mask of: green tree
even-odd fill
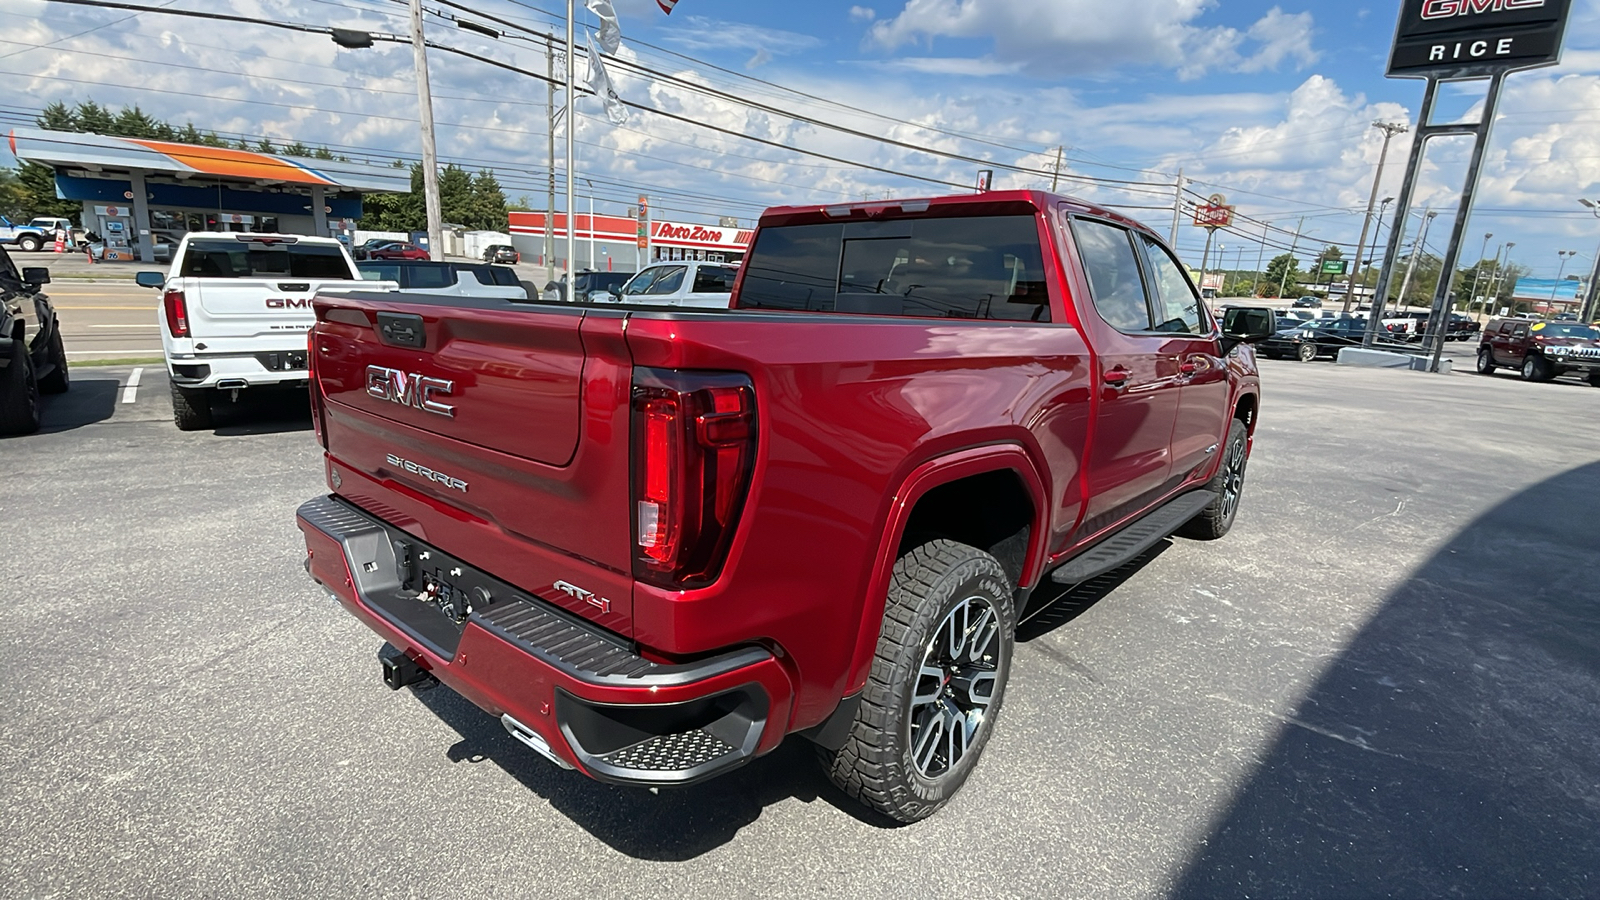
[[[1293,254],[1286,253],[1272,259],[1265,272],[1262,279],[1264,283],[1262,294],[1267,297],[1280,297],[1280,285],[1282,285],[1282,296],[1298,295],[1300,275],[1297,262]]]
[[[36,124],[43,129],[57,131],[77,132],[82,130],[79,125],[77,113],[63,102],[56,101],[44,108],[36,120]]]
[[[9,168],[0,168],[0,214],[13,220],[26,220],[28,211],[28,196],[21,183],[16,171]]]
[[[495,176],[489,170],[481,170],[471,181],[471,218],[465,223],[475,230],[505,231],[509,222],[506,197]]]
[[[381,231],[407,231],[420,230],[426,227],[426,213],[424,205],[423,178],[421,164],[413,164],[411,168],[411,192],[404,194],[368,194],[363,197],[363,225],[366,229]]]
[[[300,157],[308,157],[312,156],[312,151],[309,147],[297,140],[292,143],[284,146],[279,151],[282,155]]]
[[[471,227],[470,220],[473,214],[472,205],[472,176],[463,169],[452,164],[447,166],[440,172],[438,182],[440,208],[443,222]]]
[[[107,108],[100,105],[91,100],[80,103],[75,113],[76,127],[71,130],[105,135],[111,134],[115,120],[113,113]]]
[[[157,137],[157,122],[136,106],[122,108],[112,120],[110,134],[115,136],[148,139]]]

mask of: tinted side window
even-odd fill
[[[761,231],[747,259],[745,278],[738,303],[739,308],[759,309],[831,311],[834,305],[841,247],[842,227],[836,223],[768,228]]]
[[[733,268],[701,266],[696,273],[692,289],[693,293],[726,293],[731,292],[736,273]]]
[[[1151,268],[1158,297],[1156,330],[1165,332],[1199,334],[1206,332],[1200,307],[1200,302],[1183,270],[1166,249],[1147,236],[1141,235],[1140,240],[1144,246]]]
[[[646,268],[625,285],[624,293],[631,296],[644,293],[662,271],[660,267]]]
[[[649,295],[668,295],[676,292],[682,287],[686,273],[686,267],[680,266],[663,268],[645,293]]]
[[[1148,331],[1152,328],[1145,286],[1129,232],[1123,228],[1091,220],[1073,219],[1071,227],[1083,263],[1089,279],[1095,307],[1108,324],[1121,331],[1130,332]]]

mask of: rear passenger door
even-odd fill
[[[1184,270],[1167,249],[1157,241],[1143,234],[1137,236],[1150,269],[1155,311],[1155,330],[1169,336],[1161,352],[1177,357],[1177,377],[1181,385],[1179,406],[1172,438],[1173,478],[1184,477],[1208,467],[1225,437],[1225,428],[1230,416],[1230,387],[1216,329]]]
[[[1182,343],[1157,330],[1138,235],[1117,223],[1075,216],[1069,220],[1074,243],[1090,285],[1092,304],[1079,304],[1081,318],[1098,357],[1097,388],[1100,400],[1085,473],[1089,493],[1080,540],[1152,505],[1170,490],[1172,467],[1171,443],[1180,401],[1179,355]]]

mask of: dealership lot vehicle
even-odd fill
[[[646,268],[622,285],[603,294],[591,294],[592,301],[650,305],[718,309],[728,308],[738,269],[724,264],[692,261],[683,261],[657,264]]]
[[[42,289],[51,282],[48,268],[32,267],[18,269],[5,248],[0,246],[0,435],[32,433],[40,426],[40,393],[62,393],[68,389],[70,377],[59,320],[49,299]]]
[[[513,246],[501,244],[486,246],[482,257],[485,262],[492,263],[514,265],[521,262],[520,254]]]
[[[42,249],[47,242],[54,239],[46,229],[30,225],[19,225],[0,215],[0,246],[10,245],[24,252],[33,252]]]
[[[444,295],[491,297],[518,300],[528,300],[528,292],[517,278],[515,271],[505,266],[456,262],[438,262],[426,260],[370,260],[356,263],[362,277],[367,280],[398,283],[401,290]]]
[[[1343,317],[1330,321],[1320,320],[1280,330],[1270,339],[1260,345],[1262,355],[1276,359],[1293,358],[1303,362],[1310,362],[1320,357],[1335,356],[1341,348],[1362,345],[1366,329],[1366,318]]]
[[[311,397],[333,492],[300,509],[310,575],[385,639],[384,679],[394,689],[436,677],[498,718],[515,738],[560,766],[623,785],[688,784],[726,773],[801,733],[817,744],[838,787],[880,813],[909,823],[941,809],[972,773],[1004,699],[1017,624],[1040,586],[1081,584],[1116,568],[1173,533],[1210,541],[1228,533],[1239,506],[1259,396],[1252,352],[1241,345],[1271,336],[1268,310],[1233,310],[1219,332],[1174,256],[1154,234],[1101,208],[1021,190],[875,206],[778,208],[762,216],[730,312],[552,304],[540,308],[480,301],[463,310],[416,295],[318,295]],[[795,556],[794,529],[825,519],[838,525],[807,530],[810,565]],[[973,391],[1008,402],[971,403]]]
[[[579,302],[593,302],[599,292],[615,290],[630,279],[634,273],[630,272],[609,272],[583,271],[576,274],[576,296]],[[566,275],[559,280],[547,282],[542,292],[542,299],[547,302],[561,302],[567,299]]]
[[[366,250],[365,258],[372,260],[430,260],[429,252],[412,243],[395,241],[377,245]]]
[[[1600,387],[1600,329],[1576,322],[1559,321],[1547,322],[1517,318],[1493,319],[1484,331],[1477,358],[1477,371],[1482,374],[1492,374],[1501,366],[1519,372],[1523,380],[1535,382],[1549,381],[1570,373],[1584,378],[1593,386]]]
[[[183,238],[170,272],[140,272],[137,277],[139,285],[163,291],[158,317],[170,380],[174,422],[181,431],[211,428],[213,401],[223,393],[236,400],[239,390],[272,386],[303,387],[307,380],[305,335],[312,323],[311,298],[317,292],[396,289],[395,283],[363,281],[340,242],[332,239],[289,235],[199,233]]]

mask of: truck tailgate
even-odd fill
[[[339,488],[340,494],[396,525],[537,595],[627,634],[631,561],[628,463],[630,360],[622,337],[624,317],[618,313],[593,314],[580,307],[529,306],[497,299],[360,294],[317,297],[314,366],[324,411],[325,437],[332,462],[365,478]],[[610,601],[602,609],[553,587],[558,581],[577,585]]]
[[[227,278],[207,278],[191,277],[182,279],[181,287],[188,302],[192,333],[211,341],[304,333],[313,323],[312,302],[316,294],[340,289],[381,290],[384,285],[367,282],[319,280]]]

